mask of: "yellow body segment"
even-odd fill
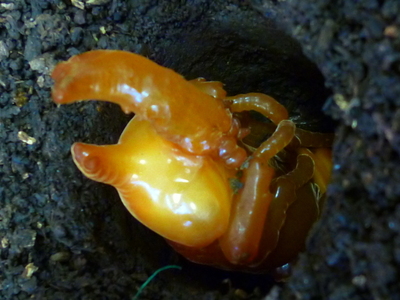
[[[134,216],[148,227],[166,238],[188,246],[198,247],[208,245],[226,231],[228,225],[232,192],[229,185],[228,174],[222,164],[218,163],[207,157],[189,155],[172,143],[164,139],[157,134],[149,122],[135,118],[128,124],[117,145],[98,146],[79,143],[75,144],[72,149],[73,158],[80,170],[88,177],[94,180],[110,184],[116,187],[124,204]],[[174,230],[170,230],[173,223]]]

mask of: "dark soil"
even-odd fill
[[[262,299],[269,293],[268,299],[400,299],[399,271],[400,257],[400,176],[396,169],[400,164],[400,6],[399,0],[329,1],[323,0],[241,1],[209,0],[179,1],[119,0],[97,1],[100,5],[73,6],[91,1],[31,0],[12,0],[0,2],[0,295],[2,299],[132,299],[143,282],[159,268],[170,264],[182,266],[182,270],[170,269],[159,274],[144,291],[140,299]],[[305,129],[333,131],[333,122],[325,113],[337,121],[333,173],[326,206],[321,221],[316,225],[288,283],[277,284],[267,275],[254,275],[226,272],[190,263],[173,252],[162,239],[134,220],[126,211],[113,188],[86,179],[73,164],[69,149],[74,140],[102,144],[115,143],[130,117],[123,114],[117,106],[106,103],[91,102],[58,107],[50,99],[51,80],[49,74],[56,63],[78,53],[99,48],[127,50],[145,55],[163,65],[174,69],[190,79],[197,77],[223,81],[231,94],[259,91],[272,95],[289,108],[292,118]]]

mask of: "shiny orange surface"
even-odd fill
[[[320,214],[320,206],[325,195],[331,167],[331,151],[327,148],[331,143],[332,135],[297,130],[295,124],[289,120],[287,110],[273,98],[263,94],[253,93],[227,97],[221,82],[208,82],[203,79],[187,81],[174,71],[160,66],[141,56],[123,51],[97,50],[78,55],[56,66],[52,74],[55,84],[52,93],[55,102],[60,104],[92,99],[115,102],[126,112],[134,112],[135,116],[127,126],[116,145],[101,146],[77,143],[72,146],[71,152],[76,165],[89,178],[112,185],[117,189],[124,204],[135,218],[168,240],[177,251],[192,261],[228,269],[259,272],[280,266],[293,260],[303,248],[309,230]],[[267,117],[273,124],[256,123],[249,120],[250,128],[241,128],[239,120],[233,117],[232,112],[241,113],[249,110],[257,111]],[[253,128],[257,128],[258,134],[262,134],[264,129],[273,134],[259,145],[247,145],[241,140]]]
[[[196,154],[201,154],[216,149],[221,138],[231,127],[231,116],[227,111],[221,101],[217,101],[211,96],[205,94],[188,81],[184,80],[182,76],[139,55],[123,51],[103,50],[97,50],[84,53],[73,57],[66,62],[58,64],[52,74],[55,84],[51,95],[56,103],[63,104],[92,99],[113,102],[119,104],[125,113],[133,112],[141,118],[150,121],[159,134],[180,145],[185,149]]]
[[[178,148],[172,143],[160,137],[148,122],[134,117],[128,125],[121,136],[118,144],[114,145],[101,146],[75,143],[71,149],[74,160],[79,169],[89,178],[115,186],[125,206],[137,219],[156,232],[169,239],[185,245],[198,247],[207,245],[216,239],[226,230],[228,225],[231,194],[225,168],[208,157],[189,155]],[[172,223],[175,230],[171,230]]]

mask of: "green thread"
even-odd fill
[[[181,270],[182,268],[182,267],[175,265],[167,265],[169,266],[165,266],[155,271],[141,286],[132,300],[137,300],[142,292],[146,287],[154,278],[157,274],[165,270],[170,269],[177,269]]]

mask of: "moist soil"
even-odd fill
[[[140,299],[400,299],[399,271],[400,257],[400,176],[397,168],[400,163],[400,2],[396,0],[333,1],[320,0],[232,1],[72,0],[13,0],[0,2],[0,299],[133,299],[141,285],[157,270],[167,265],[179,265],[181,269],[168,269],[158,274],[144,290]],[[170,249],[163,239],[140,224],[124,209],[114,188],[85,179],[74,165],[69,150],[74,141],[101,144],[114,144],[132,115],[124,115],[117,105],[95,101],[57,107],[51,100],[51,71],[55,64],[72,56],[93,49],[118,49],[139,53],[192,79],[198,77],[223,81],[229,93],[263,92],[273,96],[286,106],[299,127],[319,131],[335,131],[336,137],[333,147],[333,170],[326,203],[320,220],[314,227],[307,242],[307,248],[293,267],[292,276],[284,283],[275,282],[270,274],[260,275],[228,272],[190,263]]]

